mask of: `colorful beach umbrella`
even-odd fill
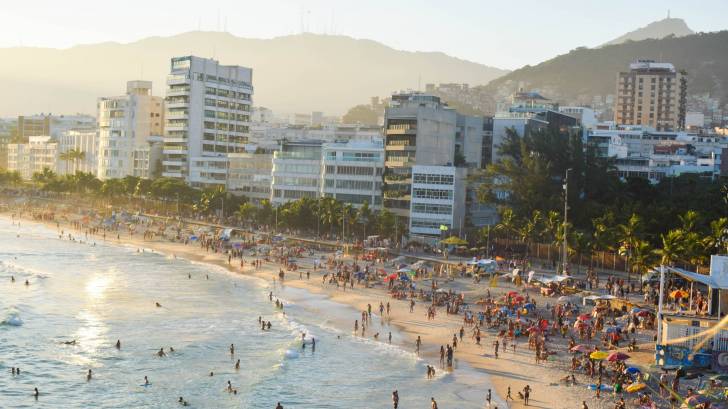
[[[630,356],[624,353],[620,352],[613,352],[608,355],[607,360],[610,362],[624,361],[630,358]]]
[[[531,303],[528,303],[524,305],[523,308],[530,310],[532,310],[536,308],[535,304]]]
[[[639,369],[635,367],[629,367],[624,370],[625,375],[626,374],[633,375],[641,372],[640,369]]]
[[[670,297],[673,298],[683,298],[688,296],[689,295],[687,291],[683,290],[675,290],[670,293]]]
[[[646,384],[642,383],[635,383],[625,388],[625,389],[628,393],[632,393],[640,391],[646,388]]]
[[[636,315],[640,317],[644,317],[653,315],[654,314],[650,311],[646,310],[640,310]]]
[[[606,352],[602,351],[594,351],[588,356],[592,359],[597,360],[601,360],[605,359],[610,355]]]

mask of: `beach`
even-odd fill
[[[537,364],[526,340],[518,340],[514,351],[511,345],[502,345],[497,359],[494,353],[495,332],[483,331],[482,345],[476,345],[471,333],[472,327],[465,327],[465,335],[456,348],[453,369],[457,382],[462,382],[468,386],[462,394],[463,402],[474,407],[488,407],[485,401],[488,388],[493,388],[491,407],[526,407],[517,394],[528,384],[531,389],[529,407],[546,408],[580,408],[583,400],[592,408],[614,407],[614,399],[607,397],[595,398],[594,392],[585,388],[591,381],[577,374],[578,385],[567,386],[558,380],[568,373],[569,358],[564,340],[555,340],[548,345],[558,354],[555,359]],[[305,256],[297,260],[298,267],[303,273],[287,271],[282,284],[286,289],[298,289],[338,305],[351,308],[347,313],[337,315],[330,323],[338,332],[351,333],[354,319],[361,318],[357,312],[367,310],[369,303],[376,309],[380,302],[391,304],[391,311],[386,318],[386,325],[377,325],[380,319],[374,318],[373,323],[362,338],[374,343],[386,343],[387,326],[395,328],[398,336],[392,341],[404,351],[415,352],[415,340],[419,337],[423,340],[420,355],[424,361],[436,367],[438,372],[443,371],[438,364],[440,346],[450,344],[463,325],[463,315],[447,314],[439,308],[434,321],[427,318],[427,304],[418,301],[410,313],[409,301],[393,299],[385,288],[366,288],[358,284],[344,290],[339,286],[322,283],[322,270],[313,271],[312,257]],[[234,275],[257,277],[276,289],[276,296],[283,296],[287,290],[283,290],[278,276],[281,266],[274,262],[264,262],[261,268],[256,269],[248,262],[241,270],[238,259],[228,262],[228,255],[209,251],[192,242],[186,244],[158,238],[145,238],[139,233],[132,235],[121,232],[118,239],[109,233],[107,243],[163,254],[172,259],[184,259],[196,263],[210,264],[225,269]],[[506,281],[499,281],[495,288],[483,283],[475,285],[470,278],[451,281],[440,280],[443,287],[462,292],[465,298],[471,300],[481,297],[486,289],[495,296],[518,289]],[[81,237],[82,231],[70,230],[69,222],[56,225],[56,221],[45,221],[48,228],[65,230]],[[530,295],[540,307],[554,300],[543,297],[531,290]],[[400,390],[400,394],[437,394],[437,386],[425,390],[405,391]],[[101,236],[97,235],[87,239],[102,242]],[[649,345],[641,349],[650,357]],[[457,374],[466,372],[470,375],[458,379]],[[373,340],[373,334],[380,331],[379,340]],[[317,252],[317,258],[330,254]],[[510,387],[512,399],[506,399]],[[310,273],[310,279],[306,278],[305,272]]]

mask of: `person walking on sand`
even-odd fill
[[[416,342],[416,353],[419,357],[420,348],[422,343],[421,338],[422,337],[418,336]]]
[[[529,401],[531,389],[530,385],[526,385],[523,390],[524,399],[524,403],[527,407],[529,405]]]
[[[507,393],[506,400],[511,399],[509,400],[514,400],[511,393],[511,389],[510,384],[507,389]]]

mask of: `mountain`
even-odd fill
[[[684,20],[677,18],[668,18],[650,23],[646,26],[630,32],[604,44],[603,46],[621,44],[630,41],[639,41],[647,39],[661,39],[670,36],[681,37],[696,33],[689,28]]]
[[[594,49],[579,48],[534,66],[525,66],[491,82],[484,88],[497,100],[501,99],[520,88],[537,90],[546,97],[569,104],[591,104],[593,96],[615,94],[618,72],[627,70],[630,63],[638,59],[650,59],[672,63],[678,70],[686,70],[688,75],[688,94],[710,93],[714,97],[721,98],[724,104],[728,102],[728,30],[719,32],[702,33],[681,37],[669,37],[662,39],[651,39],[607,46]]]
[[[397,50],[377,42],[335,35],[300,34],[267,39],[248,39],[221,32],[203,32],[195,31],[168,37],[152,37],[125,44],[111,42],[76,46],[66,49],[34,48],[0,48],[0,87],[3,91],[0,100],[0,116],[48,112],[67,113],[78,112],[95,113],[96,97],[124,94],[126,80],[144,79],[153,81],[155,95],[163,95],[171,57],[189,55],[213,57],[225,65],[240,65],[253,68],[254,104],[285,112],[323,111],[330,114],[343,114],[349,107],[368,101],[371,96],[387,95],[394,91],[410,88],[429,82],[453,82],[484,84],[497,77],[504,75],[507,71],[452,57],[440,52],[413,52]]]

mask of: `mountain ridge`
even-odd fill
[[[239,65],[253,68],[254,103],[281,112],[307,112],[319,110],[329,114],[343,114],[349,107],[367,101],[369,97],[385,95],[397,90],[430,82],[454,82],[484,84],[508,71],[451,56],[439,51],[414,51],[398,50],[376,41],[345,36],[306,33],[265,39],[243,38],[226,32],[189,31],[171,36],[153,36],[127,43],[113,42],[75,45],[64,49],[25,47],[0,48],[0,60],[13,62],[0,65],[0,83],[6,98],[0,99],[0,112],[2,116],[54,111],[94,113],[97,97],[122,94],[127,80],[141,79],[153,80],[155,95],[164,95],[164,80],[169,70],[169,61],[172,56],[191,55],[214,58],[224,65]]]
[[[624,34],[608,42],[601,45],[600,47],[611,45],[621,44],[628,41],[639,41],[647,39],[661,39],[671,35],[678,37],[694,34],[695,33],[687,24],[683,19],[666,17],[667,18],[649,23],[649,24]]]

